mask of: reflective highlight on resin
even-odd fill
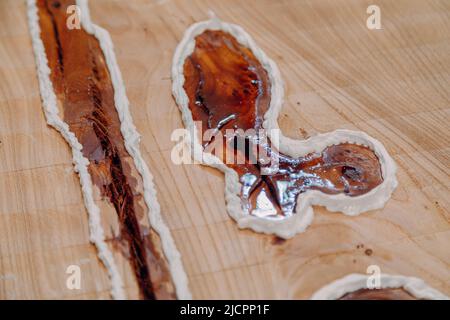
[[[321,153],[311,154],[295,159],[282,154],[273,149],[262,127],[263,119],[270,105],[270,82],[267,72],[249,49],[239,44],[233,36],[222,31],[207,30],[196,37],[194,52],[186,59],[184,66],[185,83],[184,88],[189,99],[189,106],[194,120],[202,123],[202,133],[210,129],[221,133],[223,147],[221,152],[214,154],[228,166],[237,172],[242,185],[241,198],[243,210],[249,214],[268,219],[282,219],[294,214],[298,195],[308,190],[318,190],[327,194],[343,194],[354,196],[365,194],[383,182],[380,164],[374,152],[365,146],[347,143],[327,147]],[[214,136],[209,141],[203,141],[204,152],[214,152],[209,148],[212,143],[218,144]],[[228,161],[230,157],[244,157],[244,162]],[[273,167],[274,162],[278,164],[275,171]],[[256,132],[248,134],[244,131]],[[234,133],[230,134],[232,128]]]

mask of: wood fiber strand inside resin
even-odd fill
[[[184,62],[184,89],[189,99],[189,107],[194,121],[200,122],[202,133],[208,130],[222,134],[204,139],[200,137],[205,151],[213,154],[238,173],[242,187],[240,196],[243,210],[249,214],[270,219],[282,219],[295,213],[297,195],[308,190],[318,190],[327,194],[345,194],[351,197],[364,194],[381,184],[383,180],[380,163],[375,153],[368,147],[347,143],[327,147],[321,153],[311,154],[298,158],[291,158],[273,149],[262,126],[264,116],[270,105],[270,93],[271,85],[267,72],[249,49],[239,44],[233,36],[223,31],[206,30],[195,38],[195,47],[193,53]],[[272,170],[274,161],[278,164],[277,170]],[[245,159],[238,163],[237,158]],[[216,147],[221,144],[221,149]]]
[[[88,34],[83,28],[69,30],[66,25],[67,15],[66,10],[69,5],[75,5],[75,0],[37,0],[41,37],[42,37],[51,73],[50,77],[65,121],[83,147],[83,155],[90,161],[89,169],[93,182],[99,189],[103,197],[112,204],[117,214],[120,225],[120,236],[109,240],[115,242],[124,240],[128,249],[126,254],[134,271],[142,299],[175,299],[174,288],[166,262],[161,250],[158,236],[148,225],[146,212],[147,208],[142,200],[143,194],[138,188],[142,183],[140,176],[136,172],[133,160],[125,149],[124,142],[120,129],[120,123],[114,102],[114,91],[103,53],[95,36]]]
[[[347,293],[338,300],[418,300],[402,288],[387,288],[385,289],[360,289],[353,292]]]

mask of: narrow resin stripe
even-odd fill
[[[48,122],[53,126],[53,119],[57,118],[60,125],[78,147],[74,152],[74,160],[83,164],[83,174],[79,171],[84,197],[90,218],[91,238],[99,249],[99,255],[107,268],[112,282],[112,298],[124,298],[122,281],[107,246],[100,225],[99,209],[93,201],[93,184],[115,209],[120,225],[120,237],[128,246],[127,255],[135,275],[141,296],[145,299],[156,299],[189,298],[190,294],[179,253],[168,229],[162,220],[151,174],[142,158],[139,148],[139,136],[132,122],[121,74],[114,55],[112,43],[108,33],[91,22],[87,1],[62,0],[56,1],[39,0],[28,2],[30,22],[37,62],[43,100]],[[68,15],[66,9],[71,5],[77,5],[80,11],[81,29],[69,29],[66,24]],[[96,237],[92,236],[94,230],[101,230]],[[63,119],[59,118],[59,110],[63,115]]]

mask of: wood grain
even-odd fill
[[[202,1],[90,0],[92,20],[110,32],[127,89],[135,124],[142,135],[141,147],[146,161],[154,174],[163,214],[174,235],[190,280],[190,287],[195,298],[307,298],[324,284],[352,272],[364,273],[369,265],[378,264],[383,272],[421,277],[434,287],[450,296],[450,192],[450,3],[444,0],[378,1],[382,16],[382,30],[366,29],[366,8],[372,2],[355,0],[283,1]],[[209,8],[226,21],[240,24],[279,66],[286,85],[285,103],[279,121],[285,135],[300,139],[316,133],[342,128],[362,130],[383,142],[399,166],[399,186],[385,208],[351,218],[316,207],[314,222],[306,232],[286,242],[275,241],[273,237],[239,229],[225,211],[223,175],[217,171],[197,165],[175,166],[170,159],[172,130],[182,127],[181,116],[171,94],[170,70],[172,54],[185,29],[193,22],[206,19]],[[78,179],[72,168],[70,151],[58,133],[46,126],[42,111],[30,39],[27,28],[25,3],[14,0],[1,0],[0,5],[0,203],[0,298],[80,299],[109,298],[107,276],[88,240],[87,216],[83,205]],[[80,265],[82,272],[82,290],[67,290],[65,269],[72,264]],[[137,292],[132,273],[117,249],[116,258],[123,274],[130,298],[136,298]],[[103,219],[109,238],[117,228],[115,219]]]

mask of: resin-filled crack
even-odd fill
[[[191,297],[180,255],[169,230],[162,219],[152,176],[141,154],[139,146],[139,135],[132,121],[123,81],[108,32],[93,23],[90,18],[87,0],[28,0],[28,19],[36,61],[43,108],[48,124],[58,130],[72,149],[74,168],[79,176],[84,203],[89,217],[90,239],[98,251],[98,256],[106,268],[111,281],[111,294],[114,299],[125,299],[126,295],[123,281],[111,249],[118,250],[127,258],[134,273],[141,298],[148,299],[187,299]],[[117,214],[120,235],[113,234],[109,239],[105,239],[101,215],[111,210]],[[80,28],[69,28],[66,24],[68,7],[75,5],[79,8]],[[94,199],[95,185],[101,198]],[[102,211],[98,205],[102,201]]]
[[[127,256],[134,271],[142,299],[174,298],[175,294],[165,259],[160,251],[153,243],[154,231],[148,231],[140,219],[144,220],[146,208],[139,203],[142,196],[137,188],[140,177],[131,175],[136,170],[125,147],[124,141],[120,128],[120,121],[115,107],[114,90],[102,50],[98,41],[94,36],[87,33],[83,28],[70,30],[66,26],[66,8],[77,3],[73,0],[38,0],[37,5],[42,38],[46,52],[52,84],[63,111],[63,118],[82,146],[84,157],[90,161],[88,169],[93,182],[99,189],[102,195],[115,209],[120,225],[120,236],[128,245]]]
[[[286,238],[304,230],[312,219],[312,204],[322,204],[332,210],[352,214],[381,207],[386,202],[397,183],[395,177],[395,164],[379,142],[363,133],[343,130],[303,142],[292,140],[282,136],[276,144],[272,130],[277,128],[276,121],[282,102],[282,84],[277,67],[240,27],[214,19],[198,23],[189,28],[175,53],[172,70],[173,93],[182,112],[186,127],[200,133],[210,130],[220,134],[202,142],[200,134],[193,137],[194,142],[202,145],[202,159],[205,163],[219,168],[226,173],[226,193],[227,207],[231,216],[236,219],[241,227],[248,227],[260,232],[273,233]],[[271,170],[271,162],[259,161],[262,149],[263,158],[275,160],[278,170]],[[229,161],[231,155],[244,157],[244,162]],[[361,201],[365,197],[369,202]],[[231,134],[231,130],[238,130]]]

